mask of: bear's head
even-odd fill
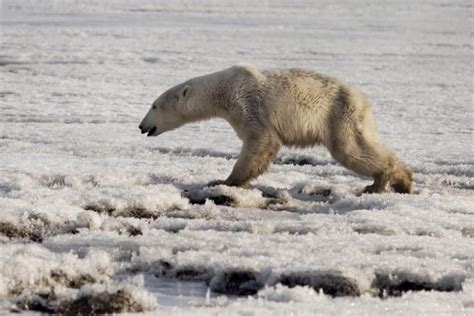
[[[188,122],[187,114],[189,105],[188,103],[191,92],[191,85],[184,83],[168,90],[158,97],[153,103],[150,109],[140,124],[139,127],[142,133],[148,133],[147,136],[157,136],[167,131],[172,130],[181,126]]]

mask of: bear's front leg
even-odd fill
[[[278,152],[280,147],[280,143],[277,138],[268,133],[264,133],[261,135],[255,135],[244,141],[239,158],[235,165],[231,174],[225,181],[213,181],[208,185],[213,185],[224,184],[230,186],[237,186],[244,187],[253,179],[264,173]]]

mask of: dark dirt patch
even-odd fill
[[[197,266],[184,266],[180,267],[177,267],[174,272],[174,277],[179,280],[209,280],[212,274],[212,273],[207,267]]]
[[[142,305],[134,299],[132,295],[126,291],[120,289],[115,292],[109,293],[110,292],[105,292],[94,294],[83,295],[73,300],[61,303],[57,311],[61,314],[68,315],[94,315],[129,312],[134,313],[144,312],[145,311]]]
[[[42,185],[47,187],[51,189],[60,189],[65,187],[68,186],[66,182],[66,177],[63,175],[48,175],[46,176],[42,176],[40,180],[40,182]]]
[[[183,219],[191,219],[189,220],[197,219],[201,219],[212,220],[216,218],[217,217],[213,214],[209,212],[200,211],[186,210],[175,210],[173,211],[167,212],[167,213],[163,215],[168,218]]]
[[[79,296],[73,299],[66,299],[58,297],[55,292],[54,287],[51,287],[38,292],[23,296],[16,301],[16,308],[11,309],[11,312],[21,312],[21,310],[29,310],[47,314],[76,315],[97,315],[128,312],[129,313],[137,313],[146,311],[143,305],[134,298],[130,292],[125,289],[120,289],[111,292],[105,291],[97,293],[79,294]]]
[[[187,198],[190,204],[196,205],[201,205],[205,204],[206,200],[212,200],[216,205],[231,206],[235,206],[236,202],[233,197],[228,196],[224,195],[211,195],[207,194],[200,188],[195,188],[188,190],[183,190],[183,197]]]
[[[207,198],[211,200],[217,205],[228,206],[231,206],[235,204],[235,201],[233,197],[222,195],[218,195],[220,196],[211,196]]]
[[[206,200],[205,198],[199,198],[191,196],[186,196],[188,199],[190,204],[197,205],[204,205]]]
[[[207,192],[204,188],[194,188],[191,190],[183,190],[182,196],[188,199],[190,204],[197,205],[201,205],[205,204],[206,200],[213,201],[216,205],[232,207],[242,207],[242,201],[239,201],[239,198],[234,196],[223,193],[215,192]],[[279,191],[275,189],[267,187],[255,187],[260,190],[263,198],[252,207],[266,209],[271,205],[278,204],[283,204],[288,202],[285,198],[278,195]]]
[[[163,278],[175,279],[183,281],[209,281],[213,274],[213,271],[207,267],[203,266],[190,266],[186,265],[180,266],[175,266],[171,263],[164,260],[160,260],[151,266],[149,270],[158,278],[165,277]]]
[[[0,222],[0,234],[4,235],[9,238],[28,239],[34,242],[36,242],[40,243],[43,241],[43,237],[38,233],[34,232],[30,229],[27,228],[23,226],[15,226],[14,224],[6,222]]]
[[[72,277],[67,275],[64,271],[60,270],[52,270],[50,273],[51,278],[56,282],[63,284],[67,287],[71,288],[75,288],[78,289],[84,285],[96,282],[95,278],[88,274],[85,274],[77,276]]]
[[[110,216],[111,216],[116,209],[106,205],[94,204],[89,204],[85,206],[82,209],[96,212],[100,214],[106,214]]]
[[[318,188],[320,189],[316,189],[308,193],[308,195],[313,196],[321,196],[326,198],[330,197],[331,194],[331,190],[326,188]]]
[[[360,225],[358,226],[353,228],[353,231],[359,234],[365,235],[366,234],[377,234],[385,236],[389,236],[397,234],[396,233],[396,232],[385,227],[372,225]]]
[[[311,158],[309,157],[297,156],[293,156],[295,157],[286,157],[278,158],[273,161],[274,164],[285,165],[295,165],[299,166],[310,165],[314,166],[318,164]]]
[[[142,235],[143,233],[141,229],[137,227],[131,226],[127,228],[128,235],[132,237]]]
[[[180,224],[170,225],[165,227],[161,227],[158,229],[161,229],[167,232],[176,234],[182,230],[184,230],[187,226],[187,224],[185,223],[178,223]]]
[[[169,210],[161,211],[155,211],[140,207],[128,207],[124,209],[117,209],[109,205],[103,204],[88,204],[83,207],[84,210],[94,211],[100,214],[105,214],[109,216],[118,217],[128,217],[148,219],[155,219],[159,218],[162,214],[167,212],[176,210],[178,208],[170,208]]]
[[[238,270],[227,270],[219,273],[211,279],[209,285],[212,291],[218,293],[230,295],[237,295],[241,296],[252,295],[256,294],[264,285],[263,283],[258,281],[258,274],[252,271]]]
[[[57,309],[57,304],[56,302],[57,298],[53,290],[41,292],[35,294],[30,297],[24,297],[17,301],[15,309],[12,309],[11,312],[20,313],[20,311],[16,309],[17,308],[21,310],[27,310],[34,311],[47,314],[52,314],[56,313]]]
[[[121,211],[119,216],[126,217],[142,218],[149,219],[155,219],[159,217],[159,213],[154,212],[143,208],[137,207],[133,207],[135,208],[128,208],[123,211]]]
[[[407,273],[402,273],[398,274],[377,274],[372,284],[372,287],[376,292],[378,296],[383,298],[389,296],[400,296],[404,293],[410,291],[426,291],[457,292],[462,290],[462,282],[464,278],[457,276],[446,276],[435,282],[427,280],[424,277]]]
[[[280,277],[279,282],[280,283],[291,288],[297,286],[308,286],[317,291],[321,290],[326,294],[334,297],[345,296],[358,296],[361,294],[356,282],[356,281],[344,276],[340,272],[326,271],[328,272],[320,271],[314,272],[310,271],[308,272],[303,272],[284,274]]]

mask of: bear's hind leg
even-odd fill
[[[246,186],[249,181],[257,177],[266,171],[266,170],[276,155],[280,147],[278,139],[269,133],[265,133],[261,135],[251,137],[247,140],[244,141],[239,158],[235,165],[231,174],[223,183],[230,186]]]
[[[390,178],[389,171],[393,160],[393,156],[390,152],[386,151],[377,144],[368,142],[359,135],[353,135],[353,137],[347,135],[335,143],[330,149],[332,156],[345,167],[361,175],[372,177],[374,179],[374,183],[366,187],[363,192],[366,193],[379,193],[386,192],[390,185]]]
[[[329,148],[333,157],[348,169],[352,170],[361,175],[373,177],[374,183],[368,186],[364,189],[364,193],[380,193],[388,191],[390,186],[398,193],[413,193],[412,176],[412,172],[407,166],[400,162],[392,152],[372,138],[373,135],[367,136],[362,131],[349,127],[342,133],[336,135],[332,144]]]
[[[363,192],[366,193],[379,193],[386,192],[391,187],[396,193],[413,193],[413,187],[412,172],[407,166],[400,162],[392,152],[381,145],[377,143],[366,142],[359,140],[360,147],[351,150],[345,155],[338,152],[334,157],[339,161],[346,167],[362,175],[373,177],[374,183],[366,187]],[[337,159],[336,156],[340,157]]]
[[[374,178],[374,183],[366,187],[364,192],[371,193],[378,193],[387,191],[390,186],[397,192],[402,193],[412,193],[413,191],[411,170],[397,159],[393,152],[385,147],[379,142],[377,129],[372,114],[370,103],[368,99],[352,94],[345,88],[340,88],[334,100],[334,109],[331,126],[330,137],[325,144],[334,158],[347,168],[354,171],[359,174],[372,177]]]

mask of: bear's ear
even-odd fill
[[[184,100],[188,97],[191,90],[191,86],[190,85],[186,85],[180,89],[178,93],[178,99],[180,100]]]

